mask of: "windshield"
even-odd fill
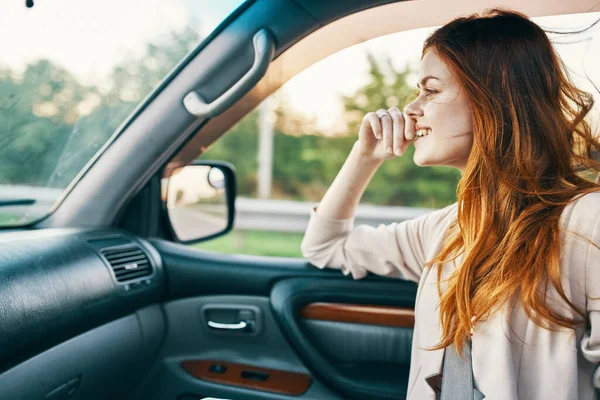
[[[33,7],[27,8],[25,0],[0,3],[0,37],[4,38],[0,60],[0,226],[15,226],[27,224],[47,215],[73,180],[118,129],[137,106],[187,53],[195,47],[245,0],[136,0],[122,1],[118,0],[90,1],[71,0],[35,1]]]

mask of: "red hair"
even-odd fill
[[[585,310],[580,310],[567,298],[560,282],[560,250],[559,219],[565,206],[574,200],[575,196],[600,190],[600,185],[594,181],[600,169],[600,164],[591,155],[600,149],[600,143],[585,118],[594,105],[593,96],[575,87],[545,32],[523,14],[503,9],[493,9],[484,13],[456,19],[435,31],[424,43],[423,53],[434,48],[456,77],[472,102],[474,142],[462,177],[457,188],[458,218],[450,227],[442,251],[425,266],[453,261],[462,253],[463,261],[448,280],[448,288],[442,296],[440,286],[442,268],[438,268],[438,290],[440,294],[441,342],[432,349],[441,349],[454,342],[459,354],[471,328],[471,317],[475,315],[474,323],[489,315],[509,300],[519,299],[529,318],[550,330],[558,326],[573,328],[585,321]],[[548,282],[552,284],[560,296],[578,314],[572,319],[552,309],[545,301]]]

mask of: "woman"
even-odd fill
[[[585,119],[593,104],[592,96],[574,87],[544,31],[522,14],[498,9],[452,21],[434,32],[424,44],[419,72],[419,96],[404,108],[404,114],[395,108],[365,114],[354,148],[318,207],[314,208],[302,244],[303,255],[317,267],[337,268],[359,280],[369,272],[418,281],[408,398],[419,400],[439,397],[444,362],[450,351],[463,355],[471,348],[473,386],[487,399],[569,400],[593,398],[592,374],[600,358],[600,184],[582,176],[581,169],[598,174],[600,163],[593,160],[592,153],[600,150],[600,144]],[[402,155],[411,142],[415,144],[414,162],[420,166],[442,165],[456,167],[463,173],[457,189],[458,202],[415,219],[376,228],[362,225],[353,228],[353,214],[363,192],[378,167],[385,161]]]

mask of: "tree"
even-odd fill
[[[49,179],[56,162],[62,152],[74,122],[77,118],[76,105],[83,100],[92,89],[80,84],[65,70],[55,66],[47,60],[41,60],[27,66],[21,78],[16,77],[9,69],[0,71],[0,165],[0,183],[42,185]]]
[[[109,79],[109,88],[104,92],[94,86],[83,85],[65,69],[58,67],[49,60],[40,60],[27,66],[21,75],[6,69],[0,70],[0,183],[34,185],[62,188],[66,187],[113,134],[135,108],[200,39],[199,35],[192,29],[188,27],[181,32],[174,32],[158,43],[149,43],[142,57],[129,59],[114,67]]]
[[[258,146],[258,109],[255,109],[234,126],[202,155],[202,159],[223,160],[231,163],[236,167],[237,177],[237,191],[239,195],[246,196],[256,196],[257,186],[257,178],[258,162],[257,158]]]
[[[403,71],[397,71],[389,57],[383,57],[383,61],[379,62],[373,54],[367,52],[366,56],[369,66],[369,70],[370,82],[356,91],[351,96],[342,96],[349,132],[357,132],[363,117],[367,113],[382,108],[398,107],[401,110],[410,98],[415,92],[406,82],[407,78],[413,71],[406,65]]]
[[[349,96],[342,97],[348,129],[346,135],[328,136],[318,130],[314,121],[288,108],[285,99],[278,96],[277,121],[274,132],[273,177],[273,198],[312,201],[319,201],[339,171],[356,139],[362,117],[369,111],[397,106],[401,109],[414,92],[405,81],[412,71],[407,67],[402,71],[396,71],[388,57],[381,63],[372,55],[368,54],[370,82]],[[399,205],[438,208],[456,201],[456,187],[460,174],[458,170],[446,167],[434,167],[420,168],[413,163],[414,149],[411,145],[403,157],[384,163],[372,180],[363,197],[363,202],[384,205]],[[238,193],[243,196],[256,197],[258,130],[258,110],[253,110],[210,148],[201,158],[228,160],[236,166],[239,184]]]
[[[100,94],[98,90],[94,88],[94,94],[99,95],[99,103],[92,113],[82,117],[74,124],[66,146],[57,163],[48,185],[64,187],[70,183],[76,175],[116,131],[136,107],[186,54],[200,41],[200,37],[191,27],[187,27],[181,32],[173,32],[158,43],[147,43],[145,53],[140,57],[126,60],[114,67],[110,77],[110,85],[106,93]]]
[[[114,67],[110,76],[108,89],[103,91],[96,87],[81,84],[67,71],[45,59],[28,65],[20,77],[8,70],[0,70],[0,183],[37,185],[64,188],[105,143],[149,92],[200,39],[194,30],[188,28],[181,32],[172,34],[160,42],[148,44],[143,56],[126,60]],[[280,99],[274,141],[273,198],[319,201],[343,164],[355,140],[360,122],[365,113],[393,106],[403,107],[406,100],[414,91],[405,82],[411,72],[408,67],[396,72],[389,58],[380,61],[368,53],[370,82],[349,96],[342,97],[348,129],[345,135],[330,137],[320,132],[314,121],[299,113],[293,113],[286,106],[285,98]],[[364,202],[377,204],[439,207],[455,201],[456,184],[460,175],[454,169],[439,167],[418,168],[412,161],[413,150],[412,145],[404,156],[385,163],[372,180],[363,198]],[[230,161],[237,167],[239,194],[255,197],[257,183],[258,109],[250,113],[217,142],[201,157]]]

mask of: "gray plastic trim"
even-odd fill
[[[254,62],[250,70],[238,81],[230,88],[218,98],[209,103],[204,99],[195,91],[189,93],[183,98],[183,103],[188,112],[199,118],[211,118],[220,114],[230,107],[253,87],[262,77],[266,72],[273,56],[275,49],[275,44],[274,39],[267,29],[263,28],[255,34],[252,41],[254,52]]]
[[[79,377],[79,386],[69,398],[75,400],[126,399],[148,370],[142,362],[143,349],[141,329],[135,315],[129,315],[83,334],[50,349],[22,363],[0,375],[0,386],[3,400],[32,399],[45,399],[47,394],[68,382]]]

